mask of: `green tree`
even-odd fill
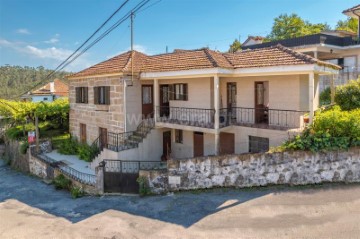
[[[234,40],[234,41],[230,46],[228,51],[231,53],[235,52],[239,50],[241,50],[241,44],[239,40],[237,39]]]
[[[330,29],[329,25],[322,23],[317,24],[313,24],[309,22],[304,20],[298,15],[294,13],[290,15],[286,14],[282,14],[274,19],[274,23],[273,24],[271,33],[266,37],[273,41],[276,40],[280,40],[298,37],[318,33],[324,30]]]
[[[336,26],[336,30],[343,30],[350,31],[356,33],[357,33],[358,29],[358,20],[354,18],[350,18],[350,17],[346,20],[340,20],[338,21]]]

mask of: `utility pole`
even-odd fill
[[[133,50],[134,36],[133,32],[134,26],[134,14],[135,13],[131,12],[131,80],[133,84],[133,64],[134,60],[133,55],[134,57]]]

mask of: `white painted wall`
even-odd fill
[[[39,96],[37,95],[33,95],[31,96],[32,102],[53,102],[53,95],[43,95]]]

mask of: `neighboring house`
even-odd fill
[[[321,60],[339,65],[343,68],[335,79],[335,85],[339,85],[347,83],[349,80],[358,78],[360,74],[360,37],[356,34],[348,31],[337,30],[335,31],[324,31],[318,34],[311,35],[289,39],[263,43],[259,41],[258,44],[243,44],[242,47],[244,50],[249,49],[257,49],[272,46],[279,44],[291,48],[296,51],[306,54]],[[360,5],[359,5],[342,12],[347,16],[359,19],[360,13]],[[330,85],[330,81],[329,77],[324,77],[321,79],[320,90],[321,91]],[[360,34],[359,30],[358,34]]]
[[[258,36],[250,36],[242,43],[242,47],[246,47],[249,46],[263,43],[264,39],[264,37]]]
[[[21,98],[26,101],[39,102],[51,102],[59,98],[66,97],[68,97],[69,91],[69,85],[64,82],[58,79],[53,80],[55,81],[50,82],[39,88],[22,96]]]
[[[90,144],[97,143],[104,149],[92,164],[94,168],[102,159],[143,160],[157,160],[169,158],[187,158],[199,156],[267,151],[269,147],[279,145],[291,135],[302,130],[307,113],[310,122],[319,104],[319,76],[337,74],[340,67],[330,63],[321,61],[279,45],[271,47],[234,53],[221,53],[207,49],[191,50],[178,50],[172,53],[148,56],[138,52],[127,52],[84,70],[69,77],[70,121],[70,133],[81,141]],[[133,80],[130,74],[133,65]]]

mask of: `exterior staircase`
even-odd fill
[[[139,147],[139,143],[141,143],[155,126],[155,122],[153,118],[146,118],[140,123],[135,131],[126,132],[122,133],[116,133],[108,132],[107,139],[107,145],[101,145],[101,135],[94,141],[93,145],[100,149],[94,156],[94,158],[91,163],[91,168],[95,169],[102,160],[106,158],[111,158],[110,153],[114,158],[118,152]]]

